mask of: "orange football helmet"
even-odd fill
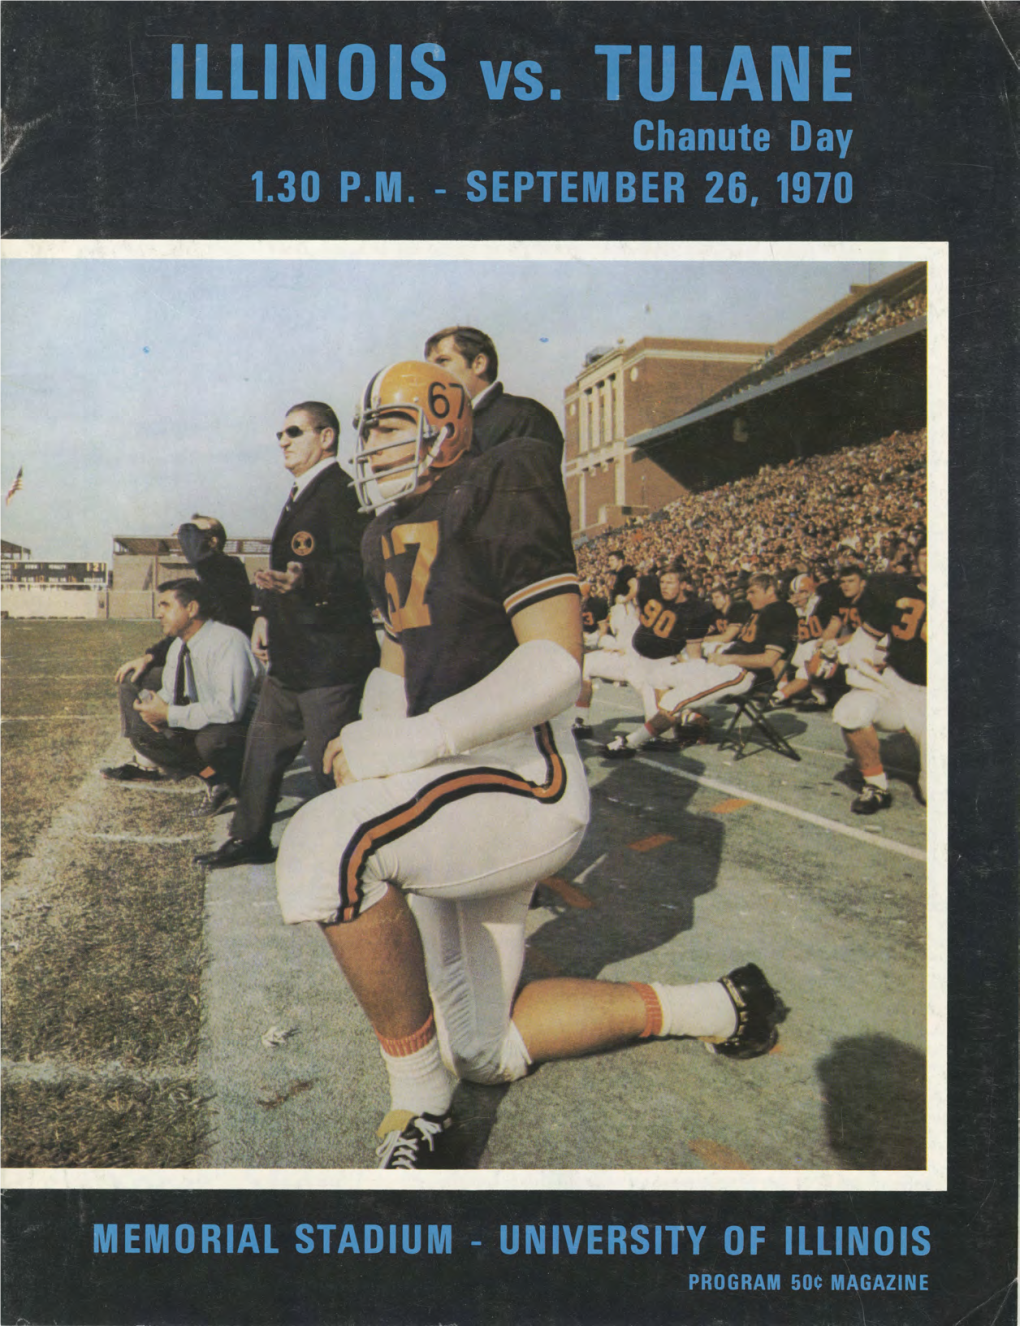
[[[376,510],[414,492],[432,472],[448,467],[467,451],[471,444],[473,423],[470,398],[464,385],[446,369],[427,362],[405,361],[384,367],[369,380],[354,418],[358,444],[354,458],[356,488],[363,510]],[[399,420],[402,415],[416,428],[412,436],[405,429],[399,437],[369,439],[385,420]]]

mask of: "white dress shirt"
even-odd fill
[[[184,705],[173,704],[177,665],[182,646],[181,639],[175,639],[170,646],[163,670],[160,696],[168,705],[168,723],[171,728],[201,729],[211,724],[225,724],[240,721],[244,714],[254,685],[262,674],[262,667],[254,655],[247,637],[239,630],[214,620],[207,620],[187,642],[189,651],[185,669],[187,693],[192,702]]]
[[[500,380],[498,379],[488,384],[481,392],[472,398],[472,410],[476,412],[481,406],[489,395],[495,391],[497,387],[501,385]]]

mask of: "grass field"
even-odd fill
[[[192,1164],[203,1132],[202,1098],[194,1077],[200,1022],[203,877],[190,860],[205,832],[187,814],[200,800],[196,782],[139,788],[105,782],[96,775],[101,764],[130,754],[120,735],[113,672],[159,634],[152,622],[6,621],[3,627],[2,863],[4,874],[3,985],[3,1163],[12,1166],[184,1167]]]
[[[916,751],[894,734],[884,745],[895,801],[875,825],[852,816],[843,742],[828,713],[785,711],[774,718],[802,757],[795,763],[751,743],[746,760],[720,742],[620,763],[601,759],[598,745],[641,719],[633,689],[601,687],[591,713],[597,739],[582,746],[594,808],[588,836],[556,888],[544,888],[528,922],[527,974],[638,980],[704,980],[751,959],[765,967],[790,1011],[773,1054],[738,1065],[678,1040],[623,1053],[550,1063],[508,1092],[466,1091],[460,1109],[473,1168],[515,1170],[595,1169],[919,1170],[940,1145],[926,1122],[929,1005],[945,982],[928,980],[926,920],[943,906],[927,880],[925,811],[915,800]],[[97,767],[129,755],[119,732],[113,672],[154,636],[151,623],[11,623],[4,624],[4,1147],[7,1166],[357,1170],[372,1162],[372,1121],[385,1112],[385,1083],[375,1038],[315,929],[281,923],[273,871],[260,866],[203,874],[191,857],[226,827],[189,818],[202,795],[195,781],[141,787],[100,780]],[[295,769],[278,807],[277,830],[313,788],[306,770]],[[285,1045],[266,1044],[273,1028],[286,1028]],[[720,731],[731,716],[712,713]]]

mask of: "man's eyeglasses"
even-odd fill
[[[291,425],[276,433],[277,440],[281,442],[284,436],[291,439],[295,439],[307,432],[314,433],[320,433],[325,430],[323,426],[312,428],[301,428],[295,425]]]

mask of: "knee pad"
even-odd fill
[[[881,696],[876,692],[857,689],[852,689],[841,698],[833,709],[832,721],[844,729],[851,731],[870,726],[881,703]]]
[[[454,1069],[460,1078],[484,1085],[497,1085],[509,1083],[525,1076],[532,1062],[519,1031],[511,1019],[501,1044],[495,1046],[451,1047],[451,1056]]]

